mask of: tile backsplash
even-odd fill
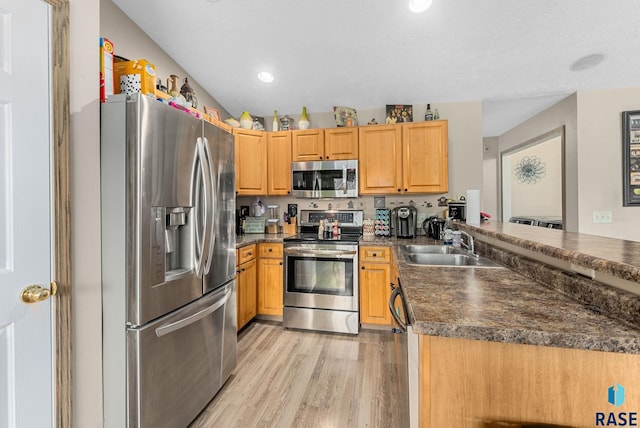
[[[356,198],[334,199],[301,199],[289,197],[265,196],[238,196],[236,202],[236,206],[246,205],[250,206],[258,200],[262,201],[263,205],[279,205],[279,210],[281,217],[287,210],[288,204],[297,204],[299,210],[326,210],[330,209],[343,210],[352,209],[363,210],[365,219],[375,219],[375,209],[374,196],[363,196]],[[408,205],[413,201],[418,211],[418,233],[422,234],[421,226],[422,222],[425,218],[436,214],[442,218],[447,207],[439,207],[437,200],[443,195],[437,194],[435,195],[385,195],[385,208],[393,209],[398,206]]]

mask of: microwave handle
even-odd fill
[[[342,183],[343,194],[347,195],[347,169],[346,164],[343,168],[343,185]]]

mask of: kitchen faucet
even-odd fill
[[[460,231],[461,235],[467,237],[467,243],[465,243],[463,239],[460,245],[463,245],[467,250],[470,254],[476,257],[480,257],[479,256],[475,254],[474,240],[472,236],[468,233],[464,231]]]

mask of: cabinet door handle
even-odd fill
[[[372,256],[375,257],[378,255],[375,253],[373,253]]]
[[[365,270],[365,267],[363,266],[362,265],[361,270]]]
[[[321,156],[318,158],[321,160],[324,158]]]
[[[406,188],[403,190],[406,192],[409,190]]]
[[[279,265],[282,266],[283,264],[283,262],[279,262]]]
[[[268,252],[272,252],[273,250],[274,249],[270,248],[269,247]]]
[[[329,159],[329,156],[326,156],[326,159]]]
[[[401,192],[401,189],[399,188],[396,190],[399,192]]]

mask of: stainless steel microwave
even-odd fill
[[[336,161],[293,162],[292,167],[291,178],[292,189],[291,196],[301,198],[353,198],[358,197],[358,160],[338,160]]]

